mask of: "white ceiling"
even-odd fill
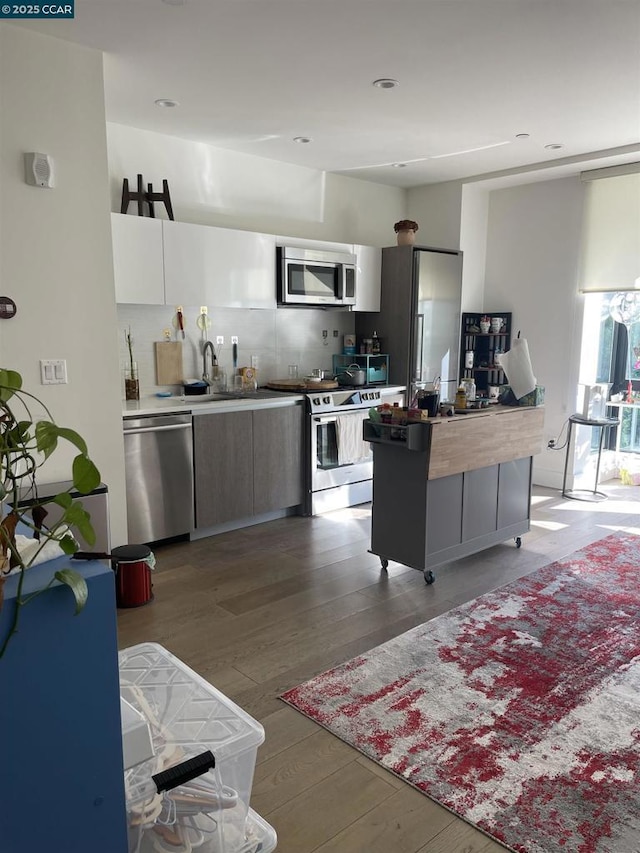
[[[640,160],[640,0],[185,0],[181,6],[157,0],[76,0],[73,21],[27,22],[24,26],[105,51],[106,120],[182,137],[241,152],[402,187],[518,169],[530,164],[579,162],[588,151],[610,154],[602,163]],[[400,86],[385,90],[371,86],[380,77],[396,78]],[[164,110],[153,103],[158,98],[175,99],[180,106]],[[312,137],[310,144],[293,143],[295,136]],[[403,169],[378,164],[408,163]],[[546,150],[545,145],[562,144],[559,150]]]

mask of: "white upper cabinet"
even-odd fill
[[[165,302],[164,285],[162,235],[162,221],[156,219],[116,213],[111,213],[111,219],[116,303],[154,304],[161,305]]]
[[[353,244],[349,244],[294,237],[275,236],[276,246],[284,246],[292,248],[301,248],[310,249],[321,251],[346,253],[353,254],[355,251]]]
[[[356,301],[353,311],[380,312],[381,279],[381,263],[382,253],[380,248],[368,246],[356,245],[354,251],[357,257],[356,290]]]
[[[211,307],[250,308],[276,308],[276,279],[275,236],[265,234],[163,220],[164,248],[165,300],[169,305],[207,305]]]

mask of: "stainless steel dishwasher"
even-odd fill
[[[124,433],[128,536],[130,544],[144,544],[188,533],[194,528],[193,454],[192,415],[173,415],[155,415],[124,419]]]

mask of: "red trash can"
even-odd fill
[[[116,578],[116,603],[119,608],[137,607],[148,603],[153,600],[151,576],[151,571],[155,564],[155,558],[150,548],[144,545],[125,545],[112,549],[111,553],[112,565]]]

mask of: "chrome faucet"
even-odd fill
[[[213,368],[215,359],[215,353],[213,345],[211,341],[207,340],[203,346],[203,368],[202,379],[210,385],[210,379],[209,374],[207,370],[207,351],[211,351],[211,366],[213,372]]]

